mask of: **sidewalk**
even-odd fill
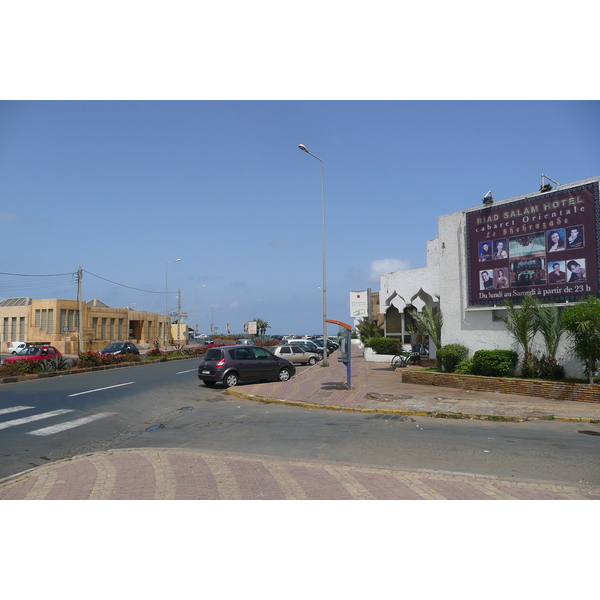
[[[0,481],[0,499],[361,499],[600,499],[600,486],[562,484],[519,479],[460,474],[419,469],[371,468],[348,464],[285,460],[268,457],[183,449],[133,448],[92,453],[44,465]],[[600,405],[582,402],[567,402],[522,396],[402,384],[402,370],[392,371],[387,364],[366,362],[358,348],[353,347],[352,386],[348,391],[346,367],[333,356],[328,367],[313,366],[287,382],[241,385],[227,390],[227,394],[252,400],[321,409],[402,414],[436,417],[529,419],[549,419],[586,422],[600,420]],[[599,424],[589,423],[585,428],[600,433]]]
[[[434,417],[521,420],[541,419],[586,422],[600,420],[600,403],[552,400],[544,398],[479,391],[472,391],[436,386],[430,386],[402,383],[402,369],[392,370],[387,363],[367,362],[358,347],[352,346],[351,389],[347,389],[347,370],[344,364],[338,362],[335,354],[330,360],[330,367],[315,365],[290,381],[238,386],[227,390],[228,394],[253,400],[326,409],[368,412],[377,412]]]

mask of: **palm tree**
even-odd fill
[[[372,338],[377,337],[383,337],[384,331],[382,327],[374,320],[367,319],[363,319],[357,324],[356,328],[358,331],[360,338],[363,343]]]
[[[415,311],[412,314],[417,326],[418,330],[428,335],[430,339],[438,350],[442,347],[442,337],[443,315],[441,309],[438,307],[424,307],[420,314]]]
[[[263,336],[266,334],[266,330],[271,327],[270,326],[267,322],[261,319],[257,318],[254,318],[256,319],[252,319],[256,322],[257,329],[257,333],[259,336]]]
[[[522,371],[524,376],[528,376],[532,374],[533,370],[533,357],[531,353],[531,345],[536,332],[537,318],[539,303],[535,297],[530,294],[526,294],[523,299],[520,309],[516,307],[512,300],[506,299],[505,303],[508,313],[508,317],[503,317],[503,321],[507,328],[523,351],[523,362]]]
[[[582,302],[565,308],[562,315],[562,319],[566,330],[567,330],[574,354],[581,360],[584,365],[585,373],[590,384],[592,383],[600,360],[600,299],[591,296]]]
[[[541,334],[543,338],[549,362],[556,365],[556,354],[562,336],[565,330],[558,307],[554,306],[545,306],[537,305],[536,328]]]

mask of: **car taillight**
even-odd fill
[[[217,369],[219,367],[223,367],[225,364],[225,358],[223,358],[217,362],[216,365]]]

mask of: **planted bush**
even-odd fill
[[[479,350],[474,353],[472,361],[472,374],[479,375],[497,377],[507,377],[513,374],[519,360],[517,352],[510,350]]]
[[[460,344],[449,344],[437,350],[437,354],[436,357],[438,365],[442,366],[443,370],[449,373],[453,373],[458,365],[468,357],[468,349],[464,346]]]
[[[396,355],[402,353],[402,343],[400,339],[390,338],[371,338],[364,343],[366,347],[370,348],[378,354]]]
[[[467,358],[459,363],[455,369],[454,374],[466,375],[473,374],[473,358]]]
[[[38,367],[33,363],[29,361],[24,360],[20,360],[13,363],[4,364],[0,366],[0,376],[5,377],[19,376],[31,373]]]
[[[86,368],[119,364],[126,362],[139,362],[141,359],[139,355],[131,353],[127,353],[122,355],[102,354],[98,352],[84,352],[79,354],[76,362],[76,366],[82,368]]]

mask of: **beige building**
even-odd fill
[[[54,299],[33,299],[29,297],[10,298],[0,302],[0,349],[5,352],[12,341],[22,341],[30,343],[47,343],[56,347],[64,354],[76,354],[80,351],[99,351],[109,343],[115,341],[131,341],[136,344],[150,343],[157,338],[162,347],[167,317],[161,314],[135,310],[128,307],[122,308],[112,308],[96,299],[82,304],[83,316],[82,327],[80,328],[80,304],[77,300]],[[187,325],[180,328],[187,334]]]

